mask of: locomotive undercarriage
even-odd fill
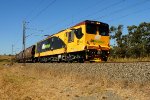
[[[94,62],[107,61],[107,56],[108,58],[109,52],[106,50],[101,51],[94,49],[90,49],[88,50],[77,52],[67,53],[56,55],[46,56],[33,59],[34,62],[39,62],[43,63],[52,62],[50,63],[55,62],[68,62],[72,63],[73,62],[77,62],[82,63],[86,61]]]

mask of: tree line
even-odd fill
[[[138,25],[139,26],[134,25],[130,26],[127,26],[127,33],[125,34],[123,34],[123,25],[118,25],[117,27],[113,26],[110,27],[110,37],[114,42],[115,40],[115,44],[111,46],[111,50],[110,52],[112,57],[117,58],[115,57],[122,58],[126,58],[124,57],[130,58],[128,57],[136,58],[145,57],[149,57],[150,55],[150,23],[143,22]]]

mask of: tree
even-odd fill
[[[142,22],[144,23],[142,23],[138,26],[133,25],[131,26],[126,27],[128,28],[130,44],[131,50],[134,57],[140,57],[149,56],[150,52],[149,48],[150,46],[150,23]]]
[[[114,50],[113,55],[116,55],[116,57],[125,57],[126,55],[126,49],[127,43],[126,45],[127,41],[126,43],[127,39],[127,37],[125,34],[124,36],[122,32],[123,26],[124,25],[120,25],[117,27],[113,27],[115,26],[110,27],[111,39],[114,39],[116,42],[116,46],[113,46],[113,52]]]
[[[121,58],[128,57],[141,57],[150,56],[150,23],[142,22],[144,23],[139,24],[139,26],[134,26],[136,25],[129,26],[127,27],[128,31],[128,33],[124,35],[123,35],[122,31],[123,27],[123,25],[119,25],[118,27],[113,27],[115,26],[110,27],[110,34],[111,32],[110,36],[112,40],[116,41],[116,45],[112,46],[112,50],[111,52],[113,56],[118,57],[123,57]]]

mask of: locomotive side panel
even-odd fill
[[[85,46],[85,41],[84,43],[85,39],[84,25],[78,25],[80,26],[76,26],[72,28],[69,29],[71,30],[67,32],[67,53],[75,52],[79,52],[84,50]]]
[[[65,43],[63,40],[64,38],[63,34],[59,35],[54,35],[38,43],[37,42],[35,57],[41,57],[53,55],[57,54],[64,53]]]

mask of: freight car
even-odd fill
[[[24,50],[26,51],[21,51],[20,53],[16,55],[16,61],[19,62],[23,62],[25,60],[27,62],[33,62],[34,61],[35,49],[35,45],[33,45],[31,46],[26,49]],[[25,55],[24,56],[24,54],[25,54]]]
[[[16,54],[15,59],[16,62],[23,62],[23,51],[19,52],[21,53]]]
[[[31,46],[25,50],[25,60],[28,62],[33,62],[34,61],[35,49],[35,45],[33,45]]]
[[[74,62],[95,61],[93,62],[107,61],[107,60],[109,53],[110,48],[109,41],[110,40],[109,33],[109,26],[108,24],[96,21],[94,21],[86,20],[74,26],[64,30],[52,35],[41,41],[37,43],[36,44],[32,50],[33,50],[31,54],[32,54],[32,61],[37,62]],[[34,54],[34,58],[33,56]]]

